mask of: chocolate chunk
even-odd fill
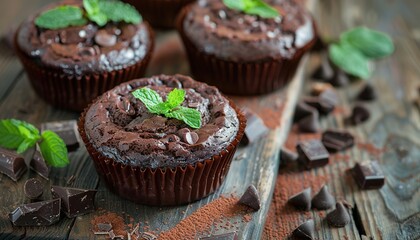
[[[319,96],[320,94],[326,90],[331,89],[333,89],[333,86],[329,83],[320,82],[316,82],[312,84],[311,91],[311,95],[315,96]]]
[[[322,142],[329,152],[335,152],[347,149],[353,146],[354,144],[354,139],[353,135],[346,131],[332,130],[326,130],[322,135]]]
[[[32,200],[38,199],[43,193],[44,188],[44,184],[40,181],[39,180],[34,178],[31,178],[27,180],[24,185],[24,192],[27,197]]]
[[[346,225],[350,222],[350,216],[347,209],[340,203],[336,203],[336,209],[331,212],[327,214],[327,221],[331,226],[340,228],[345,226]]]
[[[314,239],[315,227],[314,221],[311,219],[309,220],[308,220],[296,228],[292,233],[292,238],[298,240],[312,240]]]
[[[352,115],[350,117],[350,122],[355,125],[357,125],[366,121],[370,118],[370,114],[369,110],[363,105],[359,104],[357,105],[355,105],[352,111]]]
[[[242,144],[248,145],[253,143],[259,139],[267,134],[269,130],[265,125],[262,119],[257,115],[249,110],[245,109],[247,110],[244,110],[244,113],[247,119],[247,125],[245,129],[245,134],[242,140]]]
[[[318,112],[314,111],[313,113],[305,117],[298,122],[298,127],[300,132],[305,133],[314,133],[318,132],[320,128],[319,121],[319,116]]]
[[[308,211],[311,209],[311,188],[307,188],[301,192],[296,194],[292,196],[288,199],[288,203],[297,208],[298,209],[300,209]]]
[[[55,198],[60,198],[61,200],[63,211],[67,216],[68,218],[72,218],[81,215],[91,212],[95,210],[94,202],[95,196],[97,192],[96,190],[87,190],[83,189],[69,188],[57,186],[52,186],[51,190],[52,194]]]
[[[356,163],[355,167],[353,169],[353,175],[358,185],[363,189],[378,189],[382,187],[385,183],[385,177],[381,168],[378,162],[376,161],[365,161],[360,163]]]
[[[49,200],[45,201],[26,204],[20,206],[8,215],[10,220],[14,226],[46,226],[51,225],[57,222],[60,218],[60,199]]]
[[[95,42],[99,45],[103,47],[110,47],[114,46],[117,42],[117,36],[113,35],[109,33],[105,30],[98,30],[95,36]]]
[[[317,109],[320,113],[325,114],[327,114],[334,110],[335,107],[338,103],[339,102],[337,93],[333,90],[332,89],[328,89],[324,91],[317,97],[307,97],[304,99],[305,103]]]
[[[78,149],[80,145],[80,137],[77,128],[77,121],[73,120],[68,120],[70,121],[63,121],[55,122],[43,123],[41,126],[41,131],[49,130],[53,131],[61,137],[64,141],[66,145],[69,152],[74,151]]]
[[[299,156],[298,161],[304,166],[308,169],[324,166],[324,165],[328,164],[329,160],[329,154],[328,152],[323,145],[319,140],[307,140],[309,141],[300,142],[297,147],[297,151]]]
[[[359,93],[357,97],[357,99],[362,100],[368,101],[375,100],[376,98],[376,92],[372,85],[368,84],[367,83]]]
[[[182,137],[183,141],[191,145],[195,144],[195,142],[196,144],[199,138],[198,134],[194,132],[186,132]]]
[[[304,102],[299,102],[296,107],[294,116],[293,121],[294,123],[298,122],[305,117],[314,113],[315,112],[317,112],[317,109],[309,105]]]
[[[286,148],[282,148],[280,151],[280,158],[281,164],[285,164],[296,161],[298,158],[298,154],[289,150]]]
[[[18,181],[26,171],[27,167],[23,158],[19,155],[11,151],[1,148],[0,149],[0,172],[6,175],[12,179],[14,181]]]
[[[340,69],[336,69],[334,75],[330,80],[330,82],[333,86],[337,87],[341,87],[349,85],[350,79],[347,73]]]
[[[48,179],[51,167],[47,165],[44,159],[41,154],[37,149],[36,151],[35,151],[30,163],[30,167],[41,176],[46,179]]]
[[[327,81],[334,77],[334,71],[333,67],[330,62],[328,58],[328,54],[327,51],[323,51],[321,55],[321,65],[316,69],[312,75],[312,78],[320,80]]]
[[[239,203],[243,204],[257,211],[260,209],[260,199],[259,194],[257,190],[254,185],[250,185],[247,189],[242,196],[239,201]]]
[[[212,235],[207,237],[200,237],[199,240],[237,240],[238,238],[238,237],[236,232],[230,232],[228,233],[220,234],[216,235]]]
[[[325,210],[329,209],[334,206],[335,202],[335,200],[333,196],[329,193],[328,188],[325,184],[313,198],[312,201],[312,207],[317,209],[320,210]]]
[[[112,228],[112,225],[109,223],[98,223],[97,226],[99,231],[105,232],[109,232]]]

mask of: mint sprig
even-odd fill
[[[14,119],[5,119],[0,121],[0,147],[14,150],[18,153],[22,153],[32,147],[36,144],[39,143],[42,155],[46,161],[48,165],[55,167],[64,167],[69,163],[66,146],[63,140],[58,135],[51,131],[44,131],[41,135],[37,128],[26,122]]]
[[[111,0],[83,0],[83,9],[77,6],[64,5],[42,12],[35,20],[35,24],[39,27],[50,29],[58,29],[73,26],[80,26],[86,24],[89,20],[95,23],[100,27],[104,26],[109,22],[123,22],[137,24],[142,21],[142,17],[134,7],[121,1]]]
[[[143,103],[150,112],[156,114],[163,115],[168,118],[172,118],[177,119],[182,121],[188,125],[193,128],[201,128],[201,115],[198,110],[181,106],[185,99],[185,90],[181,89],[173,89],[167,96],[166,101],[163,101],[162,97],[155,91],[149,88],[145,87],[144,88],[138,89],[131,93],[133,96],[143,102]]]
[[[340,40],[329,47],[329,58],[335,65],[347,73],[360,78],[365,79],[369,78],[371,76],[371,72],[368,67],[371,60],[373,60],[385,57],[393,53],[394,49],[394,45],[391,38],[384,33],[372,30],[366,27],[356,27],[340,35]]]
[[[241,11],[247,14],[252,15],[256,15],[262,18],[272,18],[279,17],[280,13],[273,7],[268,4],[262,0],[223,0],[223,3],[229,8],[235,10]]]

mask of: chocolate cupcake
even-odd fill
[[[194,0],[123,0],[126,2],[136,7],[138,10],[147,21],[150,22],[153,27],[164,28],[173,28],[175,25],[175,20],[179,12],[182,8],[190,3],[194,2]]]
[[[127,4],[116,1],[89,1],[69,0],[50,5],[27,19],[18,29],[15,38],[16,51],[37,94],[47,102],[61,108],[79,111],[83,110],[91,101],[104,92],[123,82],[143,76],[150,59],[153,48],[153,32],[147,23],[141,21],[141,17],[135,9]],[[89,3],[97,5],[85,5]]]
[[[239,6],[227,7],[224,2],[233,2],[218,0],[201,0],[196,3],[189,5],[182,10],[177,21],[177,26],[185,46],[189,60],[192,73],[196,79],[218,87],[223,92],[236,95],[254,95],[268,93],[285,86],[292,78],[303,55],[309,50],[315,41],[315,30],[312,18],[295,0],[267,0],[267,3],[260,1],[256,1],[256,7],[262,7],[267,10],[263,13],[258,9],[246,8],[239,10],[242,0],[235,1]]]
[[[161,75],[154,77],[134,80],[120,85],[102,95],[84,111],[79,122],[79,131],[99,174],[105,181],[110,189],[125,198],[143,204],[160,206],[186,204],[200,199],[212,193],[220,187],[228,171],[234,153],[244,133],[246,121],[242,113],[215,88],[181,75],[169,76]],[[188,112],[189,118],[194,111],[199,118],[190,120],[175,115],[180,110]],[[171,103],[178,102],[172,106],[173,110],[165,109],[161,114],[153,113],[157,106],[167,106]],[[142,91],[151,92],[146,99],[138,98],[137,93]],[[151,105],[150,102],[160,98],[160,104]],[[181,101],[172,100],[173,95],[177,95]],[[185,94],[185,99],[180,92]]]

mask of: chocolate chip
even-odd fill
[[[349,84],[350,80],[348,74],[344,72],[344,71],[340,69],[336,69],[334,75],[330,80],[330,82],[333,86],[337,87],[341,87],[346,86]]]
[[[247,189],[242,196],[239,201],[239,203],[243,204],[257,211],[260,209],[260,199],[259,194],[257,190],[254,185],[250,185]]]
[[[99,231],[108,232],[112,229],[112,225],[109,223],[98,223],[97,226]]]
[[[314,221],[311,219],[309,220],[308,220],[296,228],[292,233],[292,238],[298,240],[312,240],[314,239],[315,227]]]
[[[297,151],[299,156],[298,160],[300,164],[301,164],[308,169],[324,166],[324,165],[328,164],[329,160],[329,154],[328,152],[323,145],[319,140],[313,139],[314,140],[303,141],[305,142],[300,142],[297,147]]]
[[[238,236],[237,236],[236,232],[230,232],[228,233],[213,235],[206,237],[200,237],[199,240],[238,240]]]
[[[68,218],[72,218],[78,216],[91,212],[95,210],[94,202],[95,196],[97,192],[96,190],[89,190],[83,189],[69,188],[57,186],[52,186],[51,189],[52,195],[56,198],[60,198],[62,203],[63,211],[67,216]]]
[[[320,128],[319,121],[319,116],[318,112],[314,111],[313,113],[305,117],[298,122],[298,127],[300,132],[305,133],[314,133],[318,132]]]
[[[24,192],[27,197],[32,200],[38,199],[43,193],[44,188],[44,184],[40,181],[39,180],[34,178],[31,178],[27,180],[24,185]]]
[[[39,150],[36,150],[31,160],[30,165],[31,169],[33,170],[37,173],[42,177],[46,179],[48,179],[51,167],[47,165]]]
[[[27,167],[23,158],[19,155],[11,151],[4,149],[0,148],[0,172],[6,175],[12,179],[14,181],[18,181],[26,171]]]
[[[359,93],[357,97],[358,100],[367,101],[375,100],[376,98],[376,92],[373,86],[369,84],[366,84],[363,88]]]
[[[321,53],[321,64],[315,71],[312,75],[312,78],[326,81],[330,80],[334,75],[334,70],[328,58],[328,54],[327,51],[325,51]]]
[[[350,221],[350,216],[347,209],[340,203],[338,203],[340,202],[336,203],[336,209],[331,212],[327,214],[327,221],[331,226],[340,228],[346,226]]]
[[[256,141],[267,134],[269,130],[265,125],[263,121],[259,116],[247,109],[243,111],[247,119],[247,125],[245,129],[245,133],[243,138],[242,139],[241,143],[246,145],[254,143]]]
[[[281,164],[287,164],[291,162],[295,162],[298,158],[298,154],[289,150],[286,148],[282,148],[280,151],[280,158]]]
[[[194,132],[186,132],[185,135],[182,136],[183,141],[191,145],[195,144],[195,142],[196,144],[199,138],[198,134]]]
[[[309,105],[304,102],[299,102],[296,107],[294,116],[293,121],[295,123],[299,121],[303,118],[314,113],[315,112],[319,111],[313,107]]]
[[[353,107],[352,113],[349,119],[352,124],[357,125],[366,121],[370,118],[370,113],[368,109],[363,105],[362,104],[358,104]]]
[[[49,130],[53,131],[63,139],[66,145],[69,152],[74,151],[78,149],[80,145],[80,137],[77,128],[77,121],[73,120],[69,120],[67,121],[63,121],[53,122],[43,123],[41,126],[41,131]]]
[[[328,188],[325,184],[313,198],[312,201],[312,208],[315,208],[319,210],[325,210],[329,209],[334,206],[335,202],[335,200],[333,196],[329,193]]]
[[[288,199],[288,203],[297,208],[298,209],[300,209],[308,211],[311,209],[311,188],[306,188],[306,189],[292,196]]]
[[[114,46],[117,42],[117,38],[116,36],[109,33],[105,30],[98,30],[96,34],[95,35],[95,42],[99,45],[103,47],[110,47]]]
[[[378,162],[376,161],[365,161],[360,163],[356,163],[352,171],[355,179],[357,183],[361,189],[378,189],[382,187],[385,183],[385,177],[381,168]]]
[[[60,199],[55,199],[53,200],[49,200],[45,201],[26,204],[20,206],[8,215],[10,220],[14,226],[48,226],[53,224],[59,221],[60,217]]]
[[[353,135],[346,131],[332,130],[326,130],[322,135],[322,142],[329,152],[335,152],[344,150],[349,148],[353,146],[354,144],[354,139]]]

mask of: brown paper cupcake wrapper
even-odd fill
[[[16,52],[27,74],[31,84],[37,94],[47,102],[59,108],[77,111],[82,111],[94,99],[106,91],[123,82],[144,76],[152,54],[154,46],[154,34],[150,26],[147,24],[150,34],[150,40],[151,44],[150,49],[146,54],[144,58],[136,63],[120,70],[100,73],[85,74],[80,76],[70,75],[63,73],[62,69],[49,67],[43,67],[33,61],[35,60],[29,57],[19,49],[15,38],[15,46]]]
[[[180,10],[186,5],[195,1],[193,0],[123,0],[126,2],[136,7],[143,17],[145,19],[154,27],[165,28],[175,28],[175,20]]]
[[[236,111],[240,124],[238,132],[234,140],[221,152],[204,161],[182,167],[170,168],[156,168],[158,169],[136,167],[114,161],[113,159],[106,157],[96,150],[89,140],[84,129],[85,118],[88,107],[84,111],[79,120],[78,126],[80,134],[93,161],[97,171],[107,185],[109,189],[122,197],[141,204],[156,206],[169,206],[185,204],[196,201],[207,196],[217,190],[223,182],[228,172],[232,159],[242,137],[246,126],[246,118],[231,101],[231,105]]]
[[[278,59],[268,58],[263,60],[248,62],[238,62],[225,60],[199,50],[189,39],[184,32],[183,27],[183,21],[191,6],[190,5],[183,8],[180,13],[177,20],[177,28],[183,41],[189,61],[192,74],[196,80],[204,82],[217,87],[224,93],[235,95],[255,95],[268,93],[274,91],[283,87],[290,82],[294,75],[301,59],[306,52],[310,50],[315,41],[314,39],[304,47],[297,50],[292,59]]]

